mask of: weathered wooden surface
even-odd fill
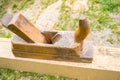
[[[35,72],[47,74],[56,75],[60,75],[69,77],[78,78],[80,80],[120,80],[120,49],[118,48],[100,47],[93,47],[95,48],[94,55],[94,59],[92,63],[79,63],[69,62],[57,61],[37,59],[19,58],[14,56],[11,51],[11,44],[10,40],[6,39],[0,39],[0,67],[3,68],[8,68],[18,70],[31,72]]]
[[[8,14],[6,14],[2,19],[1,21],[2,25],[10,30],[19,36],[23,39],[29,42],[34,42],[37,43],[35,42],[47,43],[45,36],[31,23],[21,14],[16,14],[16,15],[12,17],[12,15]]]
[[[80,17],[78,29],[75,31],[75,37],[74,37],[76,42],[83,43],[84,40],[88,35],[90,31],[90,27],[86,16],[85,15],[81,15]]]
[[[74,40],[74,32],[68,31],[60,31],[56,34],[59,35],[51,41],[55,41],[54,42],[53,44],[41,44],[31,43],[27,43],[22,40],[17,36],[13,36],[12,43],[13,47],[12,50],[15,56],[19,57],[34,58],[40,59],[55,60],[66,61],[81,62],[85,62],[89,63],[92,62],[93,58],[93,47],[91,42],[89,41],[85,41],[83,47],[83,49],[81,45],[81,43],[76,43]],[[82,49],[82,50],[81,52],[81,47]],[[61,36],[60,38],[58,37]]]

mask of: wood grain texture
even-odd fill
[[[84,46],[81,52],[81,44],[79,43],[74,42],[74,32],[68,31],[64,31],[62,32],[60,31],[56,34],[61,36],[62,37],[58,40],[54,38],[54,44],[43,44],[27,43],[23,42],[23,40],[17,38],[20,38],[17,36],[13,36],[12,42],[12,46],[13,46],[12,50],[15,56],[19,57],[34,58],[40,59],[55,60],[65,61],[82,62],[88,63],[92,62],[93,58],[93,47],[91,42],[90,41],[86,41],[84,42]],[[60,36],[56,36],[54,37],[58,37]]]
[[[81,16],[80,17],[78,29],[75,31],[75,41],[79,43],[83,43],[84,40],[88,35],[90,31],[90,27],[86,16],[85,15],[83,15]]]
[[[57,61],[49,60],[35,59],[23,58],[15,57],[11,51],[11,41],[7,39],[0,39],[0,67],[3,68],[8,68],[16,70],[26,71],[31,72],[35,72],[47,74],[56,75],[64,76],[68,77],[77,78],[79,80],[120,80],[120,49],[118,48],[114,48],[99,46],[100,47],[96,46],[94,47],[95,51],[94,52],[94,59],[92,63],[79,63],[71,62]]]
[[[1,21],[2,21],[3,26],[4,26],[19,36],[23,39],[27,41],[28,42],[39,43],[37,42],[43,43],[47,43],[47,41],[44,35],[31,23],[21,14],[17,14],[14,16],[12,18],[10,14],[6,14],[2,19]],[[7,20],[6,22],[4,21]]]

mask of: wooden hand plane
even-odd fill
[[[90,41],[85,40],[85,39],[89,33],[90,32],[90,28],[86,17],[84,16],[82,16],[80,17],[78,29],[74,32],[75,31],[41,31],[39,30],[31,23],[21,14],[16,14],[18,15],[12,16],[11,14],[7,14],[2,18],[1,22],[5,28],[7,28],[13,32],[14,33],[15,33],[11,40],[12,44],[12,50],[13,54],[17,57],[34,58],[38,59],[55,60],[65,61],[80,62],[84,62],[88,63],[92,62],[93,58],[93,48]]]

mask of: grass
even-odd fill
[[[34,0],[0,0],[0,20],[7,11],[7,8],[11,8],[13,13],[19,12],[19,11],[27,8],[32,4],[34,3]],[[40,6],[41,4],[42,8],[46,8],[47,7],[51,4],[57,1],[58,0],[41,0]],[[2,27],[3,28],[0,24],[0,29],[1,27],[0,32],[0,37],[10,38],[11,36],[11,32],[7,30],[5,31],[1,31]]]
[[[53,3],[59,0],[41,0],[40,6],[41,5],[43,9],[46,8]]]
[[[93,0],[92,3],[92,4],[96,4],[100,6],[99,8],[96,6],[91,6],[92,9],[90,10],[95,11],[100,11],[97,16],[95,13],[95,16],[99,19],[95,20],[97,21],[90,24],[94,25],[94,23],[98,22],[98,26],[99,24],[100,26],[96,28],[99,30],[100,30],[104,28],[104,27],[109,28],[113,31],[113,34],[114,32],[117,36],[119,41],[120,41],[119,36],[120,36],[119,32],[120,32],[119,28],[120,24],[116,22],[114,22],[114,21],[110,16],[111,13],[118,13],[120,10],[119,9],[120,5],[120,1],[118,0],[105,0],[107,1],[101,0]],[[113,44],[113,40],[111,39],[106,40],[111,43],[112,44]],[[89,11],[88,13],[90,13]],[[91,13],[90,15],[92,15]]]
[[[111,38],[110,38],[106,40],[112,44],[114,43],[114,40]]]
[[[6,13],[8,8],[12,8],[12,10],[13,12],[17,12],[28,7],[35,2],[33,1],[35,0],[0,0],[0,20],[5,13]]]
[[[61,7],[61,12],[59,18],[59,20],[56,24],[55,22],[54,28],[57,30],[75,30],[78,26],[78,21],[81,14],[83,14],[87,15],[90,21],[90,24],[92,31],[99,31],[105,29],[103,28],[107,28],[111,29],[114,34],[117,35],[118,39],[119,42],[120,40],[120,31],[119,26],[120,28],[120,24],[119,22],[115,22],[113,18],[109,15],[112,13],[116,13],[116,14],[120,12],[120,0],[89,0],[89,10],[87,11],[78,11],[79,14],[78,15],[76,18],[72,18],[71,15],[75,13],[73,13],[71,12],[71,8],[67,7],[65,4],[66,0],[61,0],[63,1]],[[75,1],[71,2],[74,3],[74,2]]]
[[[35,2],[33,1],[35,0],[18,0],[14,1],[11,2],[13,2],[12,7],[12,11],[15,13],[28,7]]]
[[[62,0],[62,3],[60,11],[61,11],[59,18],[59,20],[56,24],[55,22],[54,29],[59,30],[75,30],[78,24],[79,23],[77,23],[79,19],[78,18],[78,17],[73,19],[71,16],[72,14],[71,9],[65,5],[66,0]],[[70,2],[72,3],[75,1]]]
[[[110,14],[116,13],[116,14],[120,12],[120,0],[91,0],[89,3],[89,7],[90,9],[86,12],[84,13],[89,16],[90,20],[92,20],[90,24],[92,28],[92,30],[103,30],[101,29],[107,28],[111,29],[114,34],[117,35],[118,41],[120,41],[120,36],[119,32],[120,34],[120,28],[119,30],[120,26],[120,23],[116,22],[115,22],[113,18],[111,18]],[[113,43],[112,39],[106,41],[110,42],[112,45]]]
[[[9,1],[10,0],[0,0],[0,19],[6,12],[6,8],[8,7]]]
[[[35,2],[33,1],[35,0],[0,0],[0,20],[2,18],[5,13],[6,13],[8,8],[12,8],[12,12],[15,13],[28,7]],[[2,31],[3,28],[1,24],[0,25],[0,37],[9,38],[11,37],[12,33],[10,31],[6,30],[4,30]]]
[[[13,33],[8,30],[3,30],[3,28],[0,24],[0,37],[5,38],[10,38],[12,34]]]
[[[12,36],[12,32],[11,32],[7,30],[5,32],[1,33],[0,32],[0,37],[3,38],[10,38]]]
[[[78,79],[74,79],[60,76],[55,76],[44,74],[35,73],[29,72],[20,71],[16,71],[11,69],[1,69],[0,67],[0,80],[76,80]]]

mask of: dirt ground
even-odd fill
[[[31,21],[36,27],[42,31],[45,30],[54,30],[53,25],[54,27],[54,25],[58,20],[58,18],[60,14],[60,7],[62,2],[60,1],[62,0],[59,0],[56,2],[48,6],[47,8],[43,9],[41,8],[40,1],[42,0],[35,0],[34,4],[32,5],[28,8],[19,12],[20,13],[21,13]],[[101,46],[113,47],[117,47],[120,48],[120,43],[117,39],[116,35],[114,35],[110,29],[105,28],[101,31],[91,31],[91,32],[88,37],[87,39],[93,41],[94,45]],[[84,9],[88,10],[89,9],[87,5],[87,0],[81,0],[79,1],[81,2],[77,2],[71,6],[72,5],[67,4],[67,5],[72,7],[73,11],[81,10]],[[120,14],[110,14],[112,18],[114,18],[115,21],[120,21]],[[114,42],[113,44],[112,44],[106,40],[110,39],[108,38],[112,38]],[[78,1],[80,0],[78,0],[76,0]],[[82,6],[79,6],[80,5]]]

